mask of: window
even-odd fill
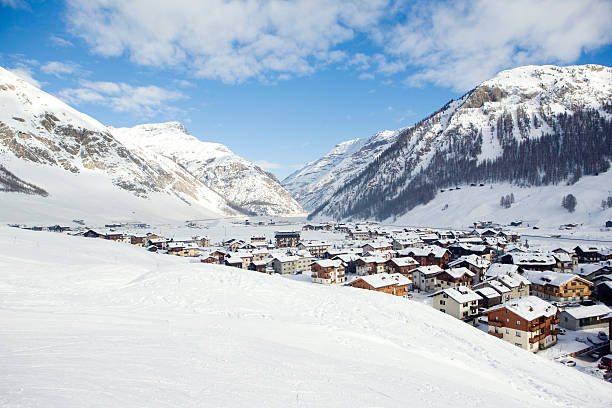
[[[505,328],[507,329],[505,330],[506,334],[509,334],[509,329]]]
[[[445,301],[444,300],[440,300],[440,304],[443,305],[445,305]]]
[[[520,331],[516,331],[516,337],[521,337],[521,332]]]
[[[520,327],[520,322],[518,319],[516,323],[518,327],[519,325]]]

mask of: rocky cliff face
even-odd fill
[[[340,184],[330,185],[324,195],[327,199],[313,211],[313,216],[319,215],[338,218],[370,218],[385,219],[402,215],[419,204],[427,203],[441,190],[481,182],[508,183],[524,186],[533,186],[575,182],[583,176],[608,171],[612,157],[612,68],[594,65],[565,67],[547,66],[528,66],[505,71],[449,104],[414,126],[400,131],[394,142]],[[292,184],[299,183],[299,178],[293,177]]]
[[[198,180],[239,206],[254,214],[286,216],[297,216],[305,214],[304,210],[280,184],[276,177],[250,162],[236,155],[224,145],[201,141],[188,133],[184,126],[177,122],[145,124],[129,128],[109,128],[111,133],[124,144],[134,151],[147,152],[174,162],[194,175]]]

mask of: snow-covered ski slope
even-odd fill
[[[338,286],[327,287],[226,267],[194,264],[178,257],[146,253],[143,249],[107,241],[0,227],[0,407],[192,407],[215,406],[248,407],[359,407],[363,406],[408,407],[568,407],[583,406],[604,407],[612,405],[612,388],[607,383],[512,346],[422,304],[384,294]]]

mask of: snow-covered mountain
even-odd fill
[[[220,216],[243,214],[242,210],[233,208],[225,199],[176,163],[163,157],[144,156],[129,150],[109,132],[106,127],[94,119],[72,108],[54,97],[27,83],[8,71],[0,68],[0,190],[3,206],[3,218],[15,219],[37,212],[47,212],[50,218],[63,211],[62,217],[102,216],[107,217],[161,216],[172,219],[184,219],[188,217]]]
[[[282,184],[305,209],[312,211],[322,203],[328,201],[335,191],[339,189],[348,180],[360,172],[395,141],[403,129],[392,131],[381,131],[365,139],[358,138],[343,142],[337,145],[328,153],[319,159],[309,163],[283,180]]]
[[[487,187],[471,194],[472,209],[478,208],[485,196],[490,202],[491,185],[508,184],[520,188],[564,184],[572,185],[585,176],[601,177],[600,190],[601,198],[593,201],[593,210],[597,208],[609,188],[601,174],[609,170],[612,157],[612,68],[595,65],[562,67],[552,66],[526,66],[502,72],[412,127],[400,131],[395,141],[383,152],[339,185],[333,183],[322,196],[329,197],[312,214],[340,218],[371,218],[384,219],[406,216],[407,212],[434,199],[443,190],[483,184]],[[291,180],[292,185],[300,185],[299,176]],[[455,213],[457,219],[465,214]]]
[[[147,157],[153,155],[165,158],[188,170],[202,182],[239,206],[253,213],[284,216],[296,216],[305,215],[304,210],[280,184],[275,176],[252,163],[236,155],[225,146],[217,143],[204,142],[189,134],[183,125],[177,122],[145,124],[129,128],[109,128],[112,134],[131,150]]]

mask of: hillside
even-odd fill
[[[242,214],[242,209],[236,209],[222,197],[172,161],[150,161],[131,151],[111,135],[106,127],[94,119],[73,109],[56,98],[27,83],[0,67],[0,193],[3,204],[2,221],[27,221],[27,216],[46,211],[50,218],[70,210],[72,214],[61,214],[60,218],[104,217],[131,218],[135,213],[172,219],[184,219],[186,214],[201,217],[222,216]]]
[[[345,183],[357,174],[391,145],[396,141],[401,131],[401,130],[379,132],[366,139],[358,138],[337,144],[331,151],[321,158],[307,164],[301,169],[293,173],[285,179],[281,183],[305,209],[311,211],[317,208],[320,204],[329,200],[335,191],[342,187]]]
[[[140,248],[101,240],[0,227],[0,306],[4,312],[0,336],[0,406],[125,407],[197,406],[402,406],[408,401],[415,406],[573,407],[584,404],[584,394],[592,407],[610,405],[610,384],[512,346],[422,304],[388,295],[339,286],[325,287],[228,267],[189,263],[179,257],[151,254]]]
[[[586,175],[596,176],[609,170],[612,156],[612,68],[594,65],[564,67],[546,66],[526,66],[502,72],[412,127],[402,130],[393,144],[339,186],[334,186],[326,193],[330,198],[313,211],[312,216],[361,219],[372,218],[380,219],[409,218],[409,211],[432,200],[443,190],[483,183],[488,185],[509,184],[526,188],[544,186],[573,184]],[[481,204],[481,200],[491,201],[492,197],[478,194],[472,197],[474,207],[465,210],[471,212]],[[603,183],[596,205],[608,194]],[[466,218],[466,212],[453,214],[458,219]]]
[[[147,151],[170,159],[196,176],[198,180],[239,206],[255,214],[286,216],[296,216],[305,215],[304,210],[279,183],[275,176],[252,163],[236,155],[223,145],[201,141],[189,134],[183,125],[177,122],[139,125],[132,128],[109,128],[110,132],[125,145],[131,149],[147,155]]]

